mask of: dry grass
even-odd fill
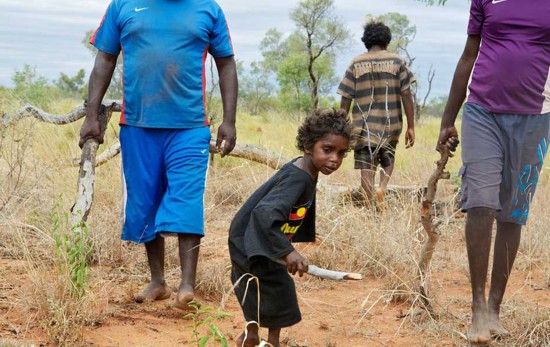
[[[94,205],[89,219],[92,272],[85,296],[79,300],[67,296],[67,275],[61,272],[51,233],[52,226],[49,215],[60,193],[65,210],[69,209],[74,198],[78,169],[66,165],[70,159],[80,155],[76,145],[80,124],[57,126],[24,120],[2,129],[0,175],[1,202],[0,211],[0,257],[24,261],[27,268],[26,279],[30,285],[21,288],[20,297],[25,299],[10,304],[25,312],[48,333],[52,341],[76,344],[81,338],[81,327],[101,321],[114,310],[108,303],[109,294],[123,282],[127,288],[140,288],[148,277],[148,268],[142,247],[120,242],[120,158],[116,158],[98,169]],[[416,290],[417,272],[416,261],[423,236],[419,222],[418,201],[409,196],[391,199],[382,213],[373,213],[363,207],[337,201],[330,186],[358,187],[359,175],[353,168],[351,155],[339,171],[329,177],[321,178],[318,192],[317,221],[318,243],[301,246],[301,252],[307,255],[311,263],[323,267],[362,273],[365,277],[380,279],[385,285],[362,298],[364,311],[358,322],[369,315],[369,306],[396,300],[412,306],[418,298]],[[197,283],[199,294],[216,301],[230,291],[228,271],[227,232],[231,218],[248,196],[275,172],[267,167],[233,158],[221,159],[217,155],[209,170],[205,204],[207,236],[203,241]],[[531,212],[530,223],[525,229],[515,271],[550,273],[550,235],[547,231],[548,220],[546,203],[550,198],[549,178],[544,172]],[[525,302],[512,293],[507,293],[503,309],[503,315],[507,326],[512,327],[513,338],[503,342],[496,342],[495,346],[550,346],[550,309]],[[457,307],[468,308],[468,300],[445,301],[441,279],[432,276],[432,293],[437,319],[424,315],[412,316],[403,320],[402,326],[426,336],[454,341],[457,346],[465,344],[461,334],[469,320],[469,314],[453,314]],[[417,130],[417,142],[413,149],[398,148],[396,168],[391,184],[423,186],[438,156],[433,150],[438,128],[438,120],[426,120]],[[262,118],[242,115],[238,118],[239,141],[265,147],[288,158],[299,155],[293,145],[297,124],[277,115]],[[468,272],[462,236],[463,220],[451,220],[440,228],[442,237],[433,261],[432,270],[440,274],[453,268],[458,280],[467,281]],[[175,240],[167,239],[167,280],[173,286],[179,282],[179,263]],[[450,205],[456,185],[451,182],[442,182],[440,199]],[[300,290],[311,291],[327,285],[326,281],[310,280],[301,285]],[[118,133],[115,119],[107,134],[106,146],[111,145]],[[451,173],[458,171],[460,159],[452,159],[449,166]],[[59,108],[59,113],[66,113],[74,104],[66,103]],[[10,340],[0,340],[0,346],[18,345]],[[20,171],[20,175],[9,175],[10,170]],[[537,283],[547,292],[547,283]]]

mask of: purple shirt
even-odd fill
[[[538,114],[550,112],[550,0],[472,0],[468,30],[468,35],[481,35],[481,44],[479,54],[474,67],[469,88],[468,102],[475,103],[494,113],[523,114]]]

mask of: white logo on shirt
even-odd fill
[[[503,2],[508,0],[492,0],[492,4],[497,4]]]
[[[134,10],[136,11],[134,12],[138,12],[148,9],[148,7],[143,7],[139,8],[137,6]],[[504,0],[499,0],[502,1],[506,1]],[[494,1],[496,0],[492,0]]]
[[[204,149],[200,151],[202,152],[200,153],[203,153],[203,155],[206,151],[206,149]]]

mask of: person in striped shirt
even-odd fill
[[[416,82],[404,59],[397,54],[388,52],[387,48],[391,40],[391,32],[388,26],[381,22],[371,21],[365,25],[362,40],[368,51],[356,56],[350,63],[338,88],[337,93],[341,95],[341,108],[349,112],[353,100],[352,118],[354,127],[352,145],[354,149],[354,168],[361,170],[361,186],[370,205],[374,203],[375,192],[379,206],[384,200],[384,194],[394,167],[395,150],[403,129],[402,104],[407,118],[407,129],[405,135],[405,148],[412,147],[415,139],[414,124],[414,104],[411,92],[411,85]],[[379,186],[375,191],[375,177],[378,166],[381,166]]]

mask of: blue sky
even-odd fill
[[[21,69],[26,63],[36,68],[38,73],[50,80],[58,79],[60,71],[72,76],[83,67],[88,75],[93,65],[93,57],[81,42],[86,31],[97,27],[110,0],[1,0],[0,6],[0,85],[12,86],[11,77],[16,69]],[[410,54],[417,57],[413,67],[420,82],[424,82],[431,63],[436,71],[432,96],[447,95],[456,63],[464,47],[469,5],[467,0],[448,0],[446,6],[427,7],[420,2],[413,0],[335,0],[334,4],[338,15],[345,21],[354,38],[353,44],[346,50],[341,52],[336,71],[343,73],[352,57],[364,51],[360,38],[365,15],[369,14],[378,15],[390,12],[397,12],[407,15],[411,23],[417,26],[417,35],[410,47]],[[268,28],[276,28],[283,33],[293,31],[293,24],[289,18],[289,11],[296,6],[297,0],[218,0],[226,15],[230,28],[237,59],[247,64],[260,59],[259,44]]]

